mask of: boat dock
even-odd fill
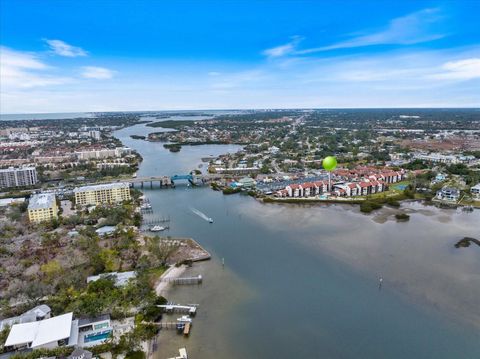
[[[157,305],[157,307],[162,308],[163,308],[166,313],[187,313],[192,316],[196,315],[197,309],[197,305],[181,305],[175,304],[171,303],[173,304],[161,305]]]
[[[200,284],[203,282],[203,278],[201,274],[197,276],[191,277],[171,278],[165,278],[161,281],[166,282],[171,283],[175,285],[183,285]]]
[[[152,324],[158,326],[160,330],[161,329],[177,329],[178,322],[153,322],[155,323],[150,322],[147,324]]]
[[[151,218],[147,218],[143,220],[142,224],[145,225],[155,225],[163,223],[170,222],[170,217],[153,217]]]
[[[184,328],[183,333],[186,337],[187,336],[190,334],[191,324],[192,323],[186,323]]]

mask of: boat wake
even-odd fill
[[[190,208],[190,209],[193,213],[197,215],[201,218],[208,222],[213,223],[213,219],[209,217],[205,214],[199,210],[195,208]]]

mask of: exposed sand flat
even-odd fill
[[[170,284],[167,280],[166,282],[165,279],[170,279],[177,278],[185,271],[187,267],[185,265],[179,266],[181,267],[172,266],[166,270],[160,278],[158,283],[157,284],[155,289],[157,295],[161,295],[164,296],[168,290],[168,288]]]

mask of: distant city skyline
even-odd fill
[[[1,0],[0,8],[0,113],[19,113],[227,109],[274,108],[366,108],[405,107],[480,107],[480,30],[477,17],[480,12],[480,2],[472,1],[348,1],[338,2],[304,1],[177,1],[173,2],[145,1],[25,1]]]

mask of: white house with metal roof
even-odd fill
[[[477,198],[475,199],[480,199],[480,183],[479,183],[472,187],[471,187],[470,191],[473,197]]]
[[[5,343],[5,347],[16,349],[29,348],[33,349],[44,348],[53,348],[65,345],[76,345],[78,338],[78,321],[73,319],[73,313],[67,313],[62,315],[43,320],[28,323],[14,324],[12,327]]]

